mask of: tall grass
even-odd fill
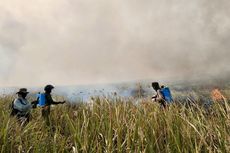
[[[179,104],[172,105],[166,110],[162,110],[159,105],[147,100],[139,104],[135,104],[131,102],[125,102],[121,100],[99,99],[95,99],[93,106],[85,103],[79,103],[76,105],[65,105],[52,108],[51,117],[51,126],[47,127],[41,116],[40,109],[36,109],[32,111],[33,118],[31,122],[24,127],[20,127],[16,119],[9,117],[9,111],[8,106],[11,101],[11,98],[2,98],[0,101],[0,108],[1,112],[0,119],[0,140],[1,152],[60,152],[151,152],[166,152],[179,153],[190,152],[194,153],[207,152],[230,152],[230,111],[228,101],[224,103],[215,103],[208,110],[196,105],[190,106],[186,106]]]

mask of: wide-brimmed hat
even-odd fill
[[[16,93],[19,94],[28,94],[29,93],[26,88],[23,88],[19,89],[20,90]]]

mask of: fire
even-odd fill
[[[221,93],[219,89],[214,89],[211,93],[212,98],[215,102],[216,101],[224,100],[225,98],[222,93]]]

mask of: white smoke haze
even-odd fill
[[[189,79],[196,78],[217,77],[230,74],[230,50],[230,1],[226,0],[195,0],[191,1],[179,0],[109,0],[36,0],[32,1],[28,0],[1,0],[0,6],[0,86],[38,86],[50,83],[57,85],[92,84],[97,83],[106,83],[138,80],[142,79],[171,80]]]

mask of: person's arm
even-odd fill
[[[153,95],[152,97],[152,101],[155,102],[156,102],[157,95]]]
[[[65,102],[66,101],[58,102],[53,101],[52,103],[53,105],[64,104]]]
[[[48,106],[49,105],[53,104],[52,105],[64,104],[65,102],[66,101],[60,102],[56,102],[53,100],[51,95],[47,95],[46,99],[47,101]]]
[[[39,99],[36,100],[31,102],[32,108],[37,108],[38,100]]]

